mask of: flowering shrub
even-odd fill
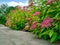
[[[8,15],[6,19],[7,19],[6,25],[14,29],[20,30],[23,29],[24,31],[30,31],[33,32],[38,38],[42,38],[47,40],[50,40],[51,43],[56,42],[56,41],[60,40],[60,35],[59,34],[60,34],[60,4],[59,4],[60,3],[60,0],[58,1],[58,0],[43,0],[43,1],[39,0],[40,2],[39,3],[41,3],[40,5],[37,6],[35,6],[34,5],[32,6],[30,5],[30,7],[28,8],[29,10],[26,9],[26,7],[24,7],[24,10],[21,10],[20,8],[17,8],[14,11],[12,11]],[[8,24],[7,22],[9,22]],[[38,3],[37,4],[38,4]],[[9,21],[10,20],[10,21]]]
[[[24,28],[25,27],[26,19],[25,21],[26,16],[29,16],[25,14],[27,14],[26,10],[25,12],[23,11],[21,11],[23,10],[17,7],[16,8],[16,9],[11,11],[6,17],[7,22],[6,20],[6,26],[8,26],[12,28],[13,29],[20,30]]]
[[[60,24],[59,25],[60,21],[60,16],[59,18],[60,15],[59,10],[60,12],[59,8],[60,4],[59,6],[60,1],[54,0],[46,0],[48,1],[42,0],[44,1],[40,1],[42,2],[41,6],[34,7],[36,6],[31,7],[32,13],[33,14],[29,13],[31,14],[29,18],[27,19],[30,21],[26,22],[28,23],[28,27],[27,27],[29,31],[32,31],[38,38],[42,38],[48,40],[49,38],[51,43],[58,41],[59,39],[60,41],[60,34],[59,36],[60,32],[60,26],[59,28]],[[31,23],[32,21],[31,25],[29,22],[31,21],[29,20],[31,18],[32,19]],[[57,4],[58,4],[58,5],[57,6]],[[34,24],[34,22],[35,22],[35,23]]]

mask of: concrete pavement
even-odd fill
[[[43,40],[44,39],[39,39],[35,38],[35,37],[32,33],[28,32],[18,31],[13,30],[1,24],[0,25],[0,45],[60,45],[60,43],[50,44],[49,41]]]

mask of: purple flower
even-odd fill
[[[46,18],[41,24],[41,28],[45,28],[46,26],[46,28],[52,25],[49,23],[53,22],[53,19],[51,18]]]

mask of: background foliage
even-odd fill
[[[6,4],[2,4],[0,7],[0,23],[5,24],[6,20],[6,18],[5,18],[8,13],[15,8],[13,7],[8,7],[8,5]]]

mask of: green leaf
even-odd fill
[[[43,37],[45,40],[49,39],[49,36],[47,35],[43,35]]]
[[[58,38],[60,41],[60,34]]]
[[[52,31],[54,30],[50,30],[49,35],[50,39],[51,38],[54,32]]]
[[[48,31],[46,31],[40,34],[39,37],[42,37],[44,35],[48,35],[50,31],[49,29]]]
[[[50,41],[52,43],[56,41],[57,41],[57,33],[54,33]]]
[[[49,34],[50,30],[43,32],[42,35]]]
[[[41,29],[40,32],[43,32],[44,30],[45,29]]]

